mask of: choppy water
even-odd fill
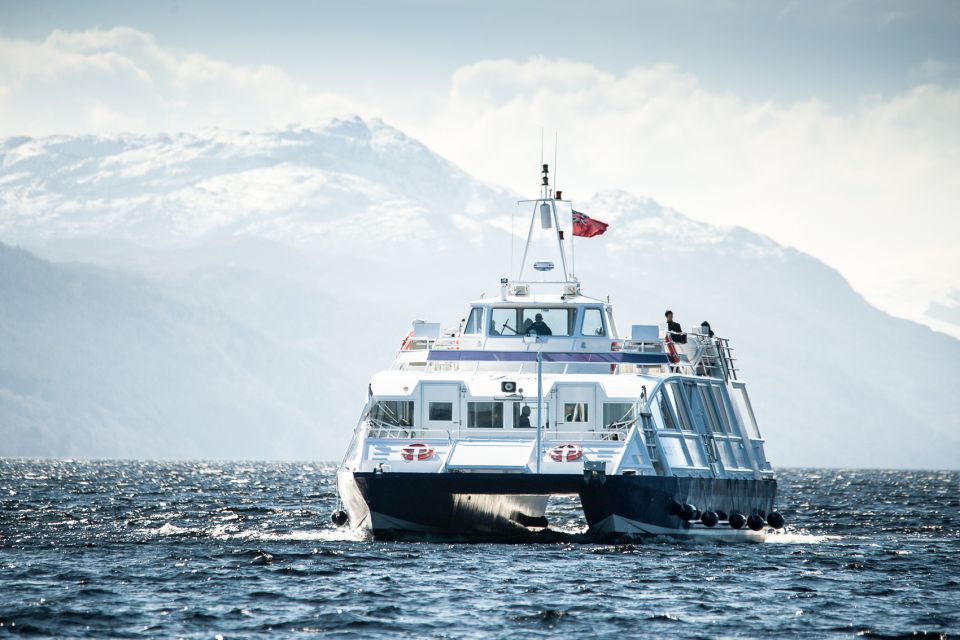
[[[335,497],[331,469],[309,464],[102,462],[0,460],[0,636],[17,632],[54,636],[241,636],[303,632],[341,637],[588,637],[599,636],[701,638],[744,636],[845,637],[942,637],[960,634],[960,472],[789,470],[781,472],[781,507],[791,529],[760,545],[656,541],[625,545],[586,544],[578,535],[562,535],[560,542],[497,544],[375,542],[352,538],[328,524]],[[575,500],[558,500],[548,514],[555,529],[571,534],[583,528]]]

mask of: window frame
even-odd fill
[[[471,429],[504,429],[504,420],[505,410],[503,401],[489,400],[472,400],[466,402],[467,422],[466,428]],[[474,405],[493,405],[492,415],[494,426],[478,426],[474,424],[476,412],[471,410]],[[494,423],[499,422],[499,424]]]
[[[579,314],[578,309],[566,306],[543,306],[530,305],[526,306],[490,306],[489,318],[486,323],[488,337],[509,338],[524,338],[527,334],[522,331],[522,325],[525,320],[525,316],[528,312],[532,317],[543,311],[565,311],[567,315],[563,329],[565,333],[560,333],[551,325],[552,334],[544,337],[551,337],[570,338],[576,335]],[[499,331],[503,324],[496,321],[497,312],[503,312],[508,311],[513,312],[513,317],[508,324],[507,329],[516,333],[494,333],[495,330]]]
[[[609,335],[609,330],[603,308],[599,307],[584,307],[579,311],[580,319],[578,323],[578,332],[580,337],[607,338]],[[585,333],[584,328],[588,313],[595,312],[599,315],[601,328],[604,334],[599,334],[593,333],[589,334]]]

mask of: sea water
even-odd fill
[[[779,505],[789,527],[760,545],[651,539],[624,544],[600,544],[587,536],[576,498],[553,499],[548,514],[552,531],[532,541],[498,544],[463,541],[377,542],[332,527],[329,516],[336,503],[332,468],[318,463],[0,460],[0,635],[25,633],[61,637],[233,637],[303,633],[347,638],[634,637],[708,638],[785,636],[798,637],[936,638],[960,635],[960,472],[781,469]]]

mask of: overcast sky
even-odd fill
[[[960,285],[960,1],[713,2],[346,2],[0,2],[0,136],[63,133],[191,130],[207,126],[265,128],[353,113],[384,118],[481,178],[529,193],[536,188],[540,127],[560,136],[559,182],[571,198],[584,200],[599,189],[620,188],[656,199],[695,218],[718,224],[739,224],[806,251],[838,268],[872,303],[899,315],[920,319],[927,305]]]

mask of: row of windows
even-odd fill
[[[669,402],[657,401],[662,427],[668,430],[695,431],[694,417],[699,418],[698,422],[705,424],[713,433],[725,435],[739,435],[734,422],[728,412],[720,387],[713,385],[703,385],[687,382],[673,381],[664,385],[663,392],[666,396]]]
[[[667,461],[673,467],[706,467],[712,461],[721,462],[725,468],[751,470],[751,463],[744,444],[740,437],[736,420],[725,402],[721,388],[714,385],[704,385],[681,381],[673,381],[664,385],[662,391],[652,400],[653,409],[659,416],[662,429],[690,434],[688,435],[664,435],[660,438]],[[699,439],[697,424],[714,437],[705,440]]]
[[[502,428],[504,424],[504,404],[511,404],[511,428],[525,428],[535,426],[537,407],[536,403],[523,402],[477,401],[467,403],[467,428]],[[402,401],[382,400],[375,402],[369,415],[373,419],[389,426],[415,426],[413,401]],[[635,403],[609,402],[602,404],[603,429],[617,429],[628,428],[636,421],[637,413]],[[590,403],[562,403],[564,423],[588,423],[590,419]],[[430,422],[454,422],[454,402],[428,402],[427,415]],[[546,427],[549,422],[549,404],[544,403],[542,413]]]
[[[512,307],[506,308],[494,307],[489,315],[489,336],[514,336],[533,335],[572,336],[575,331],[576,311],[570,308],[524,308]],[[592,337],[606,337],[608,333],[604,322],[602,308],[587,308],[583,310],[580,335]],[[483,334],[483,323],[484,307],[474,307],[471,311],[463,330],[464,334]]]

